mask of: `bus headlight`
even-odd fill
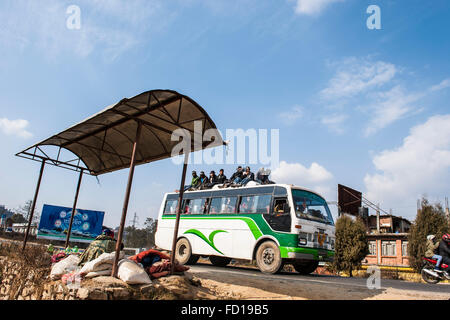
[[[307,233],[302,232],[301,234],[300,232],[298,237],[299,239],[299,245],[306,245],[308,240],[307,239]]]

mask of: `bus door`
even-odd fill
[[[290,209],[287,197],[274,197],[272,206],[270,211],[268,214],[264,214],[264,218],[274,231],[290,232],[291,228],[291,220]]]

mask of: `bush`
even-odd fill
[[[340,216],[336,222],[336,240],[334,261],[326,267],[328,270],[334,272],[347,271],[352,278],[352,271],[360,267],[363,260],[369,252],[369,248],[366,233],[366,227],[360,218],[353,220],[347,216]]]

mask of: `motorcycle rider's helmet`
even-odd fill
[[[442,240],[448,243],[450,242],[450,234],[447,233],[442,236]]]

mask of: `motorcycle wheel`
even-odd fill
[[[421,275],[423,280],[427,283],[432,284],[437,284],[440,280],[440,279],[429,274],[424,270],[426,269],[431,270],[428,268],[424,267],[421,271]]]

